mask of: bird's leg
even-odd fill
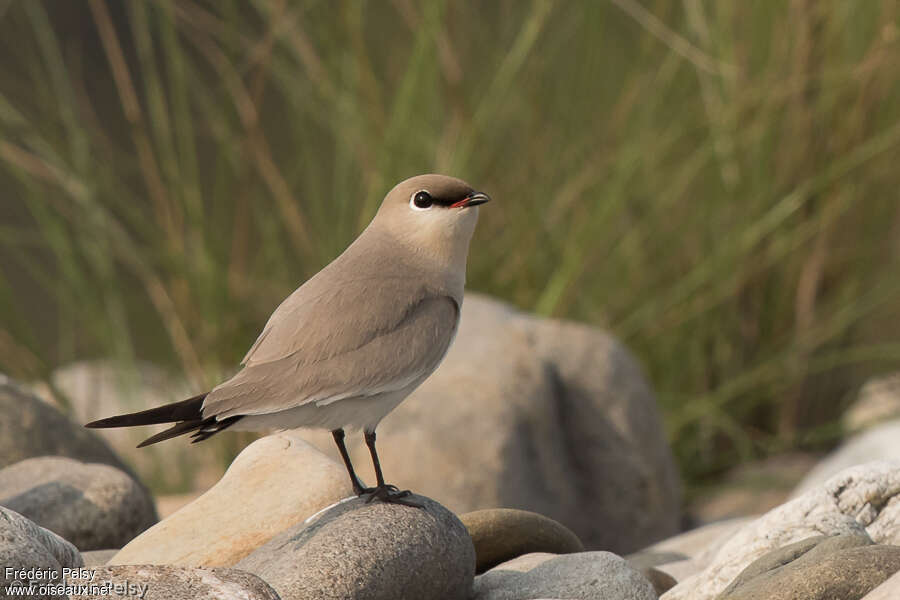
[[[412,493],[408,490],[400,491],[396,486],[385,483],[375,445],[376,439],[376,435],[374,431],[365,431],[365,438],[366,444],[369,449],[375,471],[377,487],[373,490],[365,492],[370,495],[366,502],[370,502],[376,498],[389,503],[397,503],[415,507],[422,508],[422,504],[406,498]]]
[[[345,434],[344,430],[339,428],[332,431],[333,436],[350,477],[352,486],[355,494],[360,495],[374,491],[374,488],[365,488],[362,484],[355,472],[353,467],[347,450],[344,442]]]

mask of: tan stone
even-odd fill
[[[326,456],[300,438],[296,430],[274,434],[256,441],[245,449],[234,461],[220,481],[207,492],[130,542],[110,561],[110,565],[135,564],[165,564],[189,566],[230,566],[276,535],[352,493],[344,467]]]
[[[532,553],[540,553],[564,554],[584,551],[584,547],[576,535],[559,523],[540,514],[514,509],[487,509],[461,515],[460,519],[466,527],[472,539],[476,553],[476,572],[480,573],[519,556]]]

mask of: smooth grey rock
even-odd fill
[[[629,555],[626,559],[630,566],[642,574],[652,585],[657,595],[660,595],[675,585],[677,581],[669,574],[653,567],[654,565],[681,559],[683,555],[675,553],[662,554],[640,553],[635,555]],[[522,555],[497,565],[492,571],[507,571],[528,572],[543,563],[556,558],[561,555],[542,552],[536,552]]]
[[[105,566],[114,555],[120,551],[116,549],[104,549],[102,550],[95,550],[84,552],[82,554],[85,567],[91,568],[96,567]]]
[[[476,554],[476,573],[481,573],[501,563],[522,555],[537,552],[559,554],[579,552],[585,550],[579,538],[567,528],[553,520],[533,512],[511,509],[487,509],[464,514],[459,517],[471,536]]]
[[[284,431],[256,440],[237,456],[221,480],[204,494],[132,540],[111,560],[109,564],[167,564],[187,566],[231,566],[276,535],[303,521],[324,508],[352,494],[349,478],[344,467],[303,440],[297,431]]]
[[[475,578],[472,600],[520,600],[532,598],[565,598],[573,600],[592,600],[600,598],[604,600],[657,600],[657,594],[650,582],[622,558],[608,552],[584,552],[557,557],[541,562],[526,572],[504,569],[503,564]]]
[[[772,550],[818,535],[868,535],[874,542],[893,544],[900,534],[900,461],[876,461],[845,470],[822,485],[771,511],[737,531],[719,548],[703,570],[682,580],[661,598],[665,600],[706,600],[716,597],[752,562]]]
[[[531,570],[535,567],[549,560],[556,558],[561,555],[557,554],[544,552],[534,552],[515,557],[515,558],[508,560],[495,566],[494,569],[498,571],[511,571],[526,572]]]
[[[14,510],[68,540],[81,550],[94,550],[121,546],[157,521],[154,502],[145,489],[125,473],[109,465],[94,463],[88,464],[64,457],[39,457],[24,460],[0,470],[0,504]]]
[[[45,583],[53,581],[48,572],[55,570],[59,578],[62,573],[62,569],[80,567],[84,564],[79,551],[70,543],[51,532],[37,525],[25,517],[8,508],[0,506],[0,593],[4,592],[6,587],[17,581],[23,585]],[[26,571],[26,574],[14,572],[7,578],[7,568]],[[40,571],[28,573],[29,569]],[[34,595],[33,598],[40,598],[40,595]]]
[[[0,373],[0,468],[37,456],[64,456],[87,462],[96,462],[110,465],[130,473],[129,469],[98,436],[80,424],[72,422],[57,409],[16,384]]]
[[[266,583],[255,575],[234,569],[189,567],[154,565],[121,565],[97,567],[93,581],[89,579],[67,578],[66,583],[72,585],[93,583],[99,586],[107,582],[111,585],[129,586],[122,590],[128,593],[98,593],[73,596],[79,600],[107,600],[111,597],[142,598],[146,600],[279,600],[277,593]]]
[[[768,553],[747,567],[716,600],[792,600],[799,597],[808,600],[858,600],[900,569],[900,547],[875,545],[865,535],[844,535],[832,537],[817,536]]]
[[[424,509],[376,501],[369,503],[360,498],[349,499],[280,534],[235,565],[239,569],[257,574],[274,588],[284,600],[310,600],[334,598],[374,600],[404,598],[463,600],[469,598],[475,567],[475,554],[471,540],[463,524],[449,511],[431,499],[413,494],[411,498],[424,504]]]
[[[677,470],[667,442],[653,391],[635,359],[618,341],[599,329],[579,324],[533,317],[479,294],[466,294],[458,335],[441,367],[379,426],[379,453],[389,482],[434,498],[458,514],[496,507],[516,508],[544,515],[571,529],[587,547],[630,552],[678,531],[681,495]],[[355,464],[369,465],[367,449],[356,439],[351,450]],[[324,451],[335,452],[328,433],[310,436]]]

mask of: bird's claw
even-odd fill
[[[360,497],[367,496],[366,501],[367,504],[376,499],[383,501],[381,502],[399,504],[419,508],[424,506],[420,503],[408,498],[412,493],[408,490],[400,490],[395,485],[385,484],[385,485],[373,488],[363,488],[359,495]]]

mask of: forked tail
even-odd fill
[[[234,424],[242,416],[234,416],[219,420],[214,416],[204,418],[202,414],[202,405],[208,393],[204,393],[185,400],[138,412],[109,417],[88,423],[84,427],[95,428],[112,428],[171,423],[175,423],[172,427],[144,440],[138,447],[142,447],[192,432],[192,443],[202,441]]]

